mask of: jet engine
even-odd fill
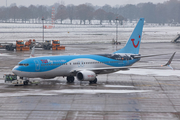
[[[96,74],[92,71],[81,71],[77,73],[76,76],[79,81],[92,81],[96,78]]]

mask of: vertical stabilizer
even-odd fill
[[[141,41],[142,33],[144,22],[144,18],[140,18],[140,19],[137,24],[134,30],[125,46],[125,47],[113,53],[126,53],[139,54],[139,50]]]

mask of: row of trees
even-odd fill
[[[61,20],[61,24],[63,20],[69,18],[71,22],[71,25],[74,19],[78,19],[85,24],[85,21],[88,20],[89,22],[89,24],[91,24],[91,20],[96,19],[94,20],[99,20],[101,25],[103,20],[108,20],[110,24],[113,20],[114,22],[117,16],[120,22],[121,21],[126,19],[122,16],[118,14],[116,14],[112,12],[107,12],[104,10],[100,8],[95,10],[95,8],[91,5],[86,4],[82,4],[77,6],[72,5],[68,5],[66,8],[64,5],[60,5],[57,9],[57,14],[56,12],[55,18],[56,20],[59,19]]]
[[[128,4],[124,6],[120,7],[116,6],[117,7],[112,7],[108,5],[103,6],[102,9],[106,11],[115,13],[120,14],[126,18],[128,18],[130,20],[137,19],[141,17],[144,17],[147,23],[161,23],[159,24],[168,23],[176,22],[180,23],[180,13],[179,15],[180,7],[180,0],[170,0],[163,3],[154,4],[149,2],[147,3],[141,3],[136,5]]]
[[[108,20],[111,24],[112,20],[113,22],[118,16],[120,21],[128,19],[130,20],[139,19],[140,17],[144,17],[147,23],[164,23],[179,22],[180,24],[180,13],[179,15],[180,7],[180,1],[178,0],[171,0],[166,2],[157,4],[149,3],[142,3],[135,5],[130,4],[123,6],[118,6],[112,7],[109,5],[105,5],[101,7],[97,6],[94,6],[90,4],[82,4],[77,6],[73,5],[67,5],[67,6],[60,4],[56,3],[53,5],[55,8],[55,20],[60,20],[62,24],[62,22],[66,19],[70,19],[71,24],[73,20],[80,20],[82,24],[83,22],[85,25],[85,21],[88,20],[90,25],[91,24],[91,20],[100,20],[101,25],[103,20]],[[23,6],[17,7],[16,4],[11,4],[11,6],[9,7],[0,7],[0,20],[3,21],[8,21],[9,19],[14,20],[15,23],[17,19],[18,20],[22,20],[24,22],[31,19],[37,22],[38,20],[41,21],[42,16],[47,20],[51,20],[52,6],[37,6],[31,5],[28,7]]]
[[[77,19],[80,20],[80,23],[84,23],[85,25],[85,21],[88,20],[89,22],[89,24],[91,24],[91,20],[96,19],[94,20],[99,20],[101,25],[103,20],[109,20],[110,24],[111,22],[111,21],[116,19],[116,17],[118,17],[120,21],[125,20],[126,19],[122,16],[118,14],[115,14],[111,12],[107,12],[100,8],[95,10],[95,9],[92,5],[88,4],[82,4],[77,6],[71,5],[65,6],[57,3],[53,6],[55,6],[55,21],[60,20],[61,22],[61,23],[66,19],[70,19],[72,25],[72,21]],[[31,22],[41,22],[42,16],[43,16],[45,20],[47,20],[51,21],[52,13],[52,6],[38,6],[31,5],[28,7],[23,6],[17,7],[16,4],[12,4],[11,6],[7,8],[5,7],[0,7],[0,20],[2,21],[6,21],[10,19],[14,21],[15,22],[18,20],[22,20],[20,21],[25,22],[31,19],[31,20],[35,20]]]
[[[40,21],[41,21],[42,17],[46,18],[46,19],[50,17],[51,13],[51,9],[49,7],[43,6],[36,6],[32,5],[28,7],[23,6],[17,7],[16,4],[11,4],[11,6],[9,7],[0,7],[0,20],[2,21],[6,21],[6,23],[9,19],[13,19],[15,23],[18,20],[22,20],[22,22],[25,22],[29,20],[30,19],[36,19]]]

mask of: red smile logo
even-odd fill
[[[139,44],[139,40],[136,46],[134,42],[135,40],[136,39],[131,39],[132,42],[134,47],[137,48]],[[141,37],[139,34],[139,39]]]

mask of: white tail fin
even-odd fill
[[[137,24],[134,30],[125,46],[125,47],[113,53],[128,53],[139,54],[139,50],[142,36],[142,32],[144,23],[144,18],[140,18],[140,19]]]

